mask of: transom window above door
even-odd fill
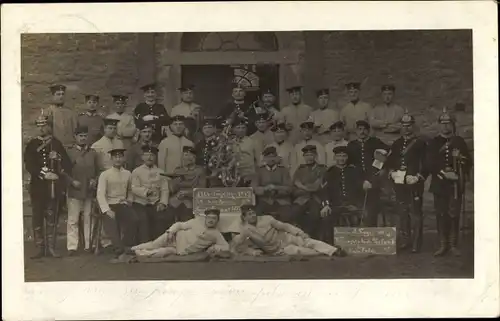
[[[278,51],[278,45],[276,37],[273,32],[193,32],[191,33],[184,33],[182,38],[181,49],[183,51],[193,52],[206,51]]]

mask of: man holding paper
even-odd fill
[[[427,176],[427,170],[425,164],[426,151],[427,147],[425,141],[414,134],[414,127],[415,119],[406,112],[401,119],[402,136],[393,143],[385,165],[388,171],[390,179],[394,182],[394,186],[399,214],[399,220],[398,229],[401,238],[400,249],[405,249],[411,246],[413,254],[419,252],[422,244],[423,231],[423,214],[422,210],[424,183]]]

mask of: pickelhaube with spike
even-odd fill
[[[438,118],[438,123],[442,124],[449,123],[453,123],[454,121],[453,116],[450,114],[448,112],[446,107],[444,107],[442,112],[440,116]]]
[[[409,115],[408,110],[409,109],[405,109],[404,115],[402,116],[401,121],[402,124],[414,124],[415,122],[415,120],[413,116]]]

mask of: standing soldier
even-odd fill
[[[292,164],[296,164],[296,156],[294,151],[294,147],[288,139],[288,135],[289,127],[284,123],[278,123],[270,129],[274,132],[274,142],[268,145],[276,148],[278,156],[280,159],[280,164],[284,166],[289,172],[291,177]]]
[[[369,117],[369,121],[374,131],[374,135],[379,138],[387,144],[390,145],[397,139],[401,130],[401,127],[399,122],[404,113],[404,109],[393,102],[395,91],[395,86],[390,84],[381,86],[381,89],[383,104],[376,105],[370,112]]]
[[[375,151],[382,150],[387,154],[389,147],[376,137],[370,136],[370,125],[365,120],[360,120],[356,122],[357,134],[358,138],[349,142],[347,147],[351,164],[361,169],[365,178],[373,187],[366,193],[366,205],[367,217],[364,225],[371,227],[376,227],[378,215],[381,209],[380,206],[381,189],[380,189],[385,170],[382,171],[383,163],[375,162]]]
[[[295,196],[293,212],[293,217],[306,232],[313,237],[326,241],[326,239],[321,230],[320,216],[321,204],[321,197],[320,193],[322,180],[327,168],[325,165],[317,163],[317,147],[314,145],[307,145],[302,148],[302,151],[305,163],[300,165],[293,177],[293,195]]]
[[[235,150],[233,151],[236,158],[236,166],[241,176],[241,180],[240,182],[244,187],[249,183],[256,172],[256,167],[260,160],[260,156],[253,140],[247,136],[248,125],[246,119],[237,118],[233,124],[233,133],[236,144],[234,146]]]
[[[78,126],[84,126],[88,128],[88,135],[87,144],[90,146],[101,138],[103,134],[103,129],[104,125],[103,120],[103,116],[97,112],[97,106],[99,102],[99,96],[94,94],[85,95],[85,102],[88,110],[85,112],[79,114],[78,121]]]
[[[239,83],[233,83],[232,92],[232,100],[225,105],[219,114],[219,118],[223,121],[228,122],[232,124],[239,118],[247,118],[246,114],[250,108],[250,103],[246,99],[246,92],[244,87]],[[253,130],[254,124],[251,124]]]
[[[185,118],[186,130],[186,137],[193,141],[195,133],[198,132],[202,117],[201,112],[201,106],[194,102],[194,85],[184,85],[179,88],[181,99],[181,103],[173,107],[169,117],[182,116]]]
[[[257,131],[253,133],[250,137],[254,142],[254,147],[255,145],[257,155],[262,155],[265,146],[271,144],[274,140],[273,134],[270,128],[271,122],[271,115],[267,112],[258,115],[257,121],[256,119],[255,124]],[[261,162],[258,162],[259,167]]]
[[[170,174],[174,172],[176,168],[182,165],[181,161],[182,161],[183,148],[186,146],[192,147],[194,146],[193,142],[188,139],[184,136],[185,128],[184,117],[179,115],[172,117],[170,127],[172,134],[162,140],[158,147],[159,151],[158,156],[158,167],[166,172],[164,173]]]
[[[358,223],[359,212],[363,201],[363,190],[370,190],[370,184],[363,179],[363,174],[360,168],[348,164],[348,151],[346,146],[339,146],[334,149],[335,159],[335,165],[329,168],[323,177],[322,188],[322,208],[320,212],[321,217],[325,221],[323,225],[330,234],[333,226],[338,226],[342,223],[346,223],[351,226],[356,226]],[[330,237],[327,239],[331,240],[334,238]]]
[[[43,114],[36,120],[36,124],[40,132],[39,136],[31,140],[27,145],[24,154],[24,161],[26,169],[31,176],[29,190],[32,206],[32,222],[35,244],[39,252],[31,258],[36,259],[46,256],[59,257],[55,250],[55,240],[57,233],[58,213],[59,207],[58,203],[62,201],[62,191],[65,189],[66,183],[64,176],[71,172],[71,163],[62,143],[52,135],[52,125],[49,118]]]
[[[171,184],[171,192],[169,209],[171,216],[175,217],[176,222],[182,221],[182,222],[190,220],[194,217],[193,210],[193,189],[206,187],[206,182],[205,171],[202,166],[197,166],[195,162],[196,152],[192,146],[184,146],[182,149],[182,165],[176,167],[172,174],[168,174],[172,177]]]
[[[352,82],[345,85],[347,92],[349,100],[348,104],[344,106],[340,113],[340,118],[345,124],[348,135],[348,140],[356,139],[356,121],[361,120],[369,121],[369,114],[372,108],[370,104],[367,103],[360,100],[360,94],[361,84],[358,82]]]
[[[425,165],[426,155],[426,142],[414,134],[414,127],[415,119],[405,111],[401,121],[401,128],[402,136],[393,143],[385,165],[389,172],[389,176],[394,183],[394,189],[399,209],[399,223],[397,227],[400,232],[401,242],[399,248],[405,249],[411,246],[413,254],[419,252],[421,247],[423,235],[423,214],[422,210],[424,183],[427,176],[427,170]]]
[[[286,89],[290,96],[291,104],[283,108],[280,113],[280,121],[284,122],[291,125],[290,140],[292,144],[296,144],[300,139],[300,128],[301,124],[308,120],[312,112],[312,108],[302,102],[302,86],[294,86]]]
[[[260,95],[261,103],[261,108],[268,112],[270,115],[271,119],[272,119],[274,123],[278,118],[280,113],[279,109],[275,104],[276,100],[275,96],[270,88],[263,88],[261,91],[261,97]]]
[[[326,153],[323,145],[319,142],[313,139],[312,138],[314,130],[314,123],[311,118],[300,124],[301,132],[303,139],[297,143],[294,147],[295,160],[295,164],[292,164],[292,176],[295,171],[301,164],[305,164],[305,160],[303,156],[302,148],[303,148],[307,145],[312,145],[316,146],[317,155],[316,162],[320,164],[325,164],[326,160]]]
[[[133,170],[131,178],[131,189],[134,200],[133,206],[136,212],[141,219],[139,222],[139,243],[150,241],[155,239],[165,232],[174,222],[173,217],[166,211],[169,201],[169,187],[168,178],[160,175],[164,173],[156,164],[158,149],[153,146],[143,145],[142,150],[143,164]]]
[[[80,126],[75,129],[75,145],[68,148],[67,152],[73,166],[67,194],[68,221],[67,222],[67,248],[70,256],[75,255],[79,242],[79,221],[80,213],[83,213],[83,230],[85,251],[90,251],[90,232],[92,228],[90,224],[91,220],[90,217],[92,209],[92,202],[95,196],[95,191],[97,187],[97,179],[99,175],[99,171],[97,153],[88,146],[89,129],[84,126]]]
[[[117,125],[117,136],[123,143],[124,147],[127,151],[132,144],[137,130],[136,128],[135,121],[133,116],[125,113],[126,105],[129,97],[122,95],[113,95],[113,100],[115,104],[115,113],[110,114],[108,117],[120,120]]]
[[[289,172],[284,166],[280,165],[276,149],[275,147],[266,147],[263,152],[264,164],[258,168],[255,176],[252,180],[252,186],[257,197],[257,206],[260,212],[271,215],[280,220],[286,222],[291,222],[291,193],[292,187]]]
[[[459,227],[460,217],[464,203],[465,176],[469,171],[471,167],[472,159],[469,151],[463,138],[453,134],[453,127],[454,119],[445,109],[438,119],[442,132],[429,143],[428,164],[432,177],[430,190],[434,195],[434,204],[436,212],[437,224],[437,228],[440,239],[440,248],[435,252],[434,256],[442,256],[449,250],[453,255],[458,256],[462,253],[458,250]]]
[[[339,112],[337,110],[330,108],[329,89],[319,89],[316,93],[319,109],[312,112],[311,116],[314,122],[316,131],[315,139],[324,145],[325,145],[330,141],[329,128],[332,124],[340,120]]]
[[[164,106],[164,105],[158,103],[157,101],[156,84],[152,83],[141,87],[144,93],[144,97],[145,101],[137,105],[134,110],[135,123],[139,128],[142,121],[148,122],[151,121],[153,126],[153,137],[152,139],[155,144],[159,144],[164,137],[168,126],[170,122],[170,118]]]
[[[53,127],[52,132],[54,137],[55,137],[66,147],[71,146],[74,142],[74,131],[77,126],[77,116],[74,111],[64,106],[64,101],[66,90],[66,86],[62,85],[52,85],[50,89],[52,96],[52,104],[42,113],[47,116]]]
[[[333,151],[336,147],[341,146],[347,146],[348,142],[345,138],[345,129],[344,125],[342,121],[337,121],[330,126],[330,135],[331,141],[325,145],[326,159],[326,163],[327,167],[331,167],[331,166],[335,165],[335,155]]]
[[[95,150],[98,156],[98,163],[99,171],[101,172],[108,169],[112,167],[111,155],[109,153],[110,150],[119,148],[123,148],[123,143],[120,139],[116,137],[118,120],[108,117],[104,119],[104,133],[103,137],[93,144],[91,146],[92,149]]]
[[[197,142],[195,146],[196,156],[196,164],[205,168],[206,172],[207,180],[207,184],[211,186],[212,181],[216,182],[217,178],[212,176],[212,168],[213,164],[209,161],[213,155],[215,150],[219,143],[219,136],[217,133],[217,122],[215,118],[205,117],[203,123],[202,128],[203,139]]]
[[[126,153],[126,157],[127,159],[126,164],[126,168],[130,171],[132,171],[138,167],[143,164],[143,146],[152,147],[157,147],[155,143],[152,141],[153,131],[153,124],[150,122],[141,122],[139,125],[139,136],[138,141],[133,144]],[[155,161],[157,161],[156,158],[155,156]]]

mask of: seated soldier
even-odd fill
[[[124,252],[125,246],[129,247],[135,245],[136,231],[139,219],[131,206],[132,202],[132,194],[130,190],[130,185],[131,173],[123,167],[125,159],[124,155],[125,149],[113,149],[109,151],[113,165],[111,168],[106,170],[99,176],[97,190],[97,201],[102,213],[102,222],[106,235],[110,237],[112,248],[116,254],[120,254]],[[119,235],[121,230],[122,236]]]
[[[145,243],[130,248],[136,255],[150,257],[164,257],[170,255],[185,255],[203,252],[205,251],[211,254],[222,252],[229,251],[229,245],[221,233],[217,228],[220,216],[220,210],[213,208],[205,210],[205,217],[204,222],[200,217],[192,219],[186,222],[178,222],[174,224],[163,234],[153,241]]]
[[[320,164],[326,164],[326,153],[323,145],[319,142],[313,139],[314,127],[314,122],[310,119],[309,119],[301,123],[300,128],[301,134],[303,139],[298,142],[294,147],[294,151],[295,155],[294,160],[295,163],[291,165],[291,170],[292,176],[297,169],[300,165],[305,163],[303,156],[302,148],[308,145],[312,145],[316,146],[317,152],[317,156],[316,161]]]
[[[301,230],[293,225],[281,222],[268,215],[258,216],[253,205],[241,205],[241,222],[238,222],[238,226],[233,229],[239,232],[232,239],[231,246],[233,253],[238,254],[257,256],[264,254],[271,255],[311,255],[311,256],[323,254],[328,256],[332,256],[338,252],[338,248],[328,244],[311,238]]]
[[[259,212],[269,214],[284,221],[290,221],[291,203],[290,195],[291,191],[291,181],[289,172],[284,166],[280,166],[276,148],[269,146],[264,149],[263,154],[265,164],[259,167],[255,176],[252,181],[252,185],[254,192],[257,197],[257,204]]]
[[[131,182],[131,188],[134,199],[133,207],[140,216],[145,218],[144,223],[139,225],[139,242],[141,243],[155,239],[165,231],[170,225],[174,223],[174,216],[166,211],[169,197],[169,187],[168,178],[160,175],[164,173],[156,164],[158,149],[153,146],[144,145],[142,148],[142,154],[143,164],[132,171]]]
[[[321,208],[321,199],[319,194],[321,189],[322,178],[327,169],[325,165],[317,163],[317,150],[315,145],[306,145],[302,150],[305,164],[301,164],[295,172],[293,179],[293,193],[295,197],[293,204],[293,212],[292,217],[310,234],[315,238],[324,239],[319,230],[321,222],[320,212]]]
[[[334,149],[336,164],[328,169],[323,178],[322,187],[322,209],[320,213],[323,218],[327,220],[323,225],[328,232],[332,230],[331,224],[337,226],[343,223],[349,226],[355,226],[359,224],[361,207],[363,202],[363,190],[371,189],[371,184],[367,181],[363,181],[363,174],[361,169],[347,164],[348,159],[347,146],[339,146]]]
[[[169,208],[169,212],[173,213],[176,222],[182,221],[186,221],[193,218],[193,188],[199,188],[206,187],[206,177],[204,168],[195,164],[196,150],[190,146],[184,146],[182,150],[183,151],[182,160],[182,166],[176,168],[174,172],[170,175],[172,178],[170,188],[171,188],[171,192]]]

